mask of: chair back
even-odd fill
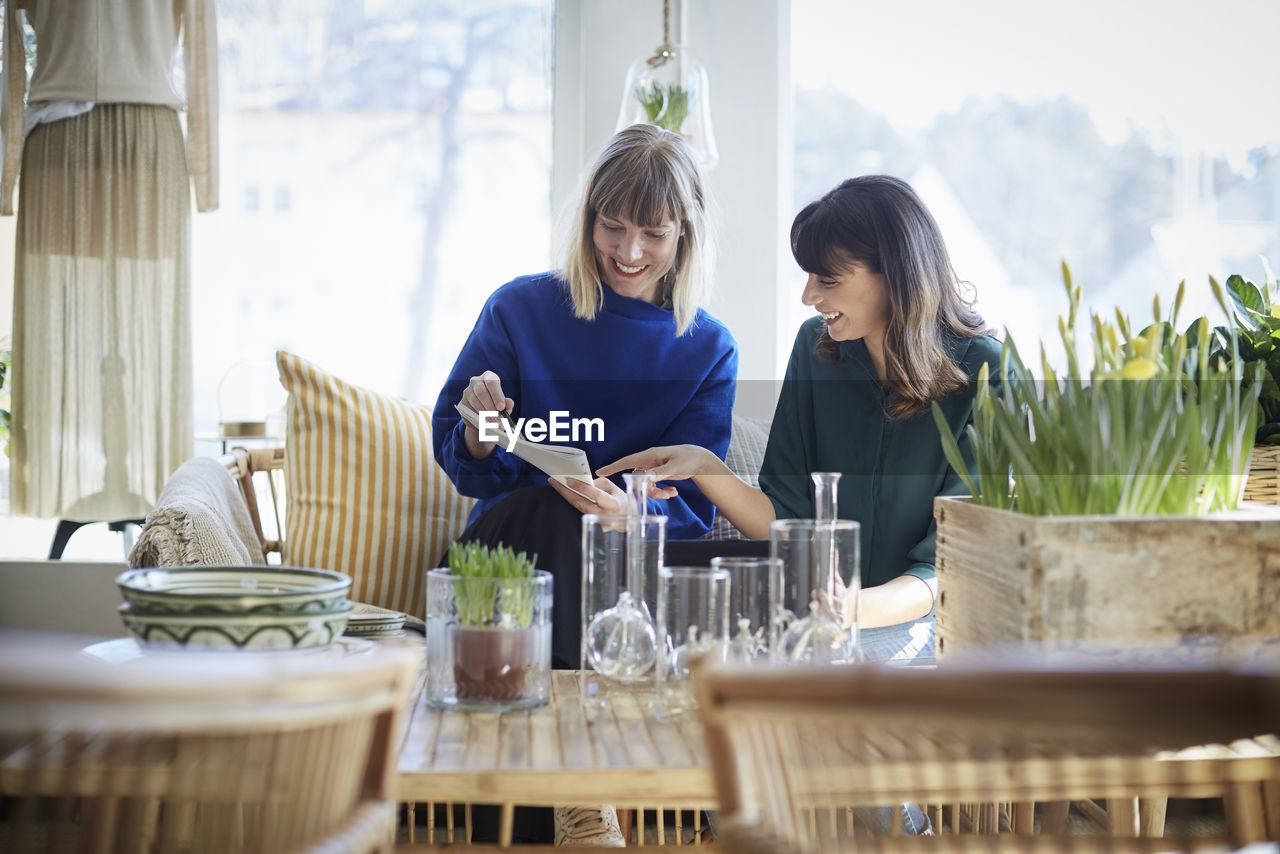
[[[1236,781],[1262,787],[1280,782],[1280,745],[1270,734],[1280,731],[1280,679],[1274,671],[1185,670],[1104,671],[1023,666],[946,667],[935,670],[865,666],[850,667],[700,667],[696,682],[721,811],[729,828],[753,828],[770,841],[758,850],[801,850],[842,845],[857,833],[858,807],[893,807],[908,802],[925,805],[938,833],[958,829],[961,805],[990,805],[1121,797],[1222,797]],[[1209,744],[1234,745],[1245,740],[1256,757],[1243,764],[1173,752]]]
[[[53,647],[45,634],[39,642],[5,639],[6,655],[0,658],[0,746],[4,747],[0,775],[0,851],[200,852],[227,851],[283,852],[333,846],[342,851],[391,851],[395,829],[394,771],[409,690],[417,670],[417,655],[407,648],[379,646],[354,655],[277,653],[154,653],[126,663],[109,664]]]
[[[284,540],[283,509],[285,505],[284,478],[285,447],[252,448],[235,447],[221,459],[239,487],[264,554],[270,563],[273,554],[283,560]],[[271,513],[269,519],[275,527],[264,527],[259,498],[260,492],[269,502]]]

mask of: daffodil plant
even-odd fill
[[[985,365],[979,375],[972,425],[966,428],[977,474],[972,475],[936,403],[934,415],[949,462],[968,486],[977,504],[1037,515],[1199,515],[1236,506],[1240,498],[1253,440],[1260,380],[1254,368],[1247,382],[1242,362],[1211,358],[1210,322],[1201,316],[1180,334],[1175,329],[1186,286],[1180,285],[1168,320],[1163,319],[1158,296],[1153,303],[1154,322],[1138,331],[1119,310],[1111,320],[1093,313],[1090,318],[1093,363],[1087,374],[1081,369],[1075,333],[1082,295],[1063,263],[1069,311],[1057,324],[1068,362],[1062,377],[1050,365],[1041,345],[1039,379],[1026,367],[1013,340],[1003,342],[998,382],[991,382]],[[1215,297],[1226,313],[1222,287],[1210,278]],[[1228,329],[1234,345],[1235,325]]]

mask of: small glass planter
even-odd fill
[[[530,579],[471,578],[453,575],[446,569],[432,569],[427,574],[426,644],[427,648],[427,703],[437,708],[499,712],[534,708],[547,704],[550,694],[552,574],[538,569]],[[484,621],[464,616],[485,613]]]

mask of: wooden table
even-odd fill
[[[577,671],[552,671],[552,702],[539,709],[525,712],[495,713],[440,711],[425,703],[425,673],[419,680],[412,699],[396,781],[397,799],[403,802],[491,803],[500,805],[499,844],[509,844],[514,807],[613,803],[618,807],[708,809],[716,806],[714,783],[696,714],[663,721],[652,710],[652,691],[622,690],[611,696],[607,710],[590,709],[582,702]]]

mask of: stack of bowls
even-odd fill
[[[317,569],[277,566],[190,566],[136,569],[125,572],[116,579],[125,602],[117,609],[130,633],[143,645],[172,647],[268,650],[325,648],[343,634],[353,604],[346,598],[352,581],[346,574]]]

